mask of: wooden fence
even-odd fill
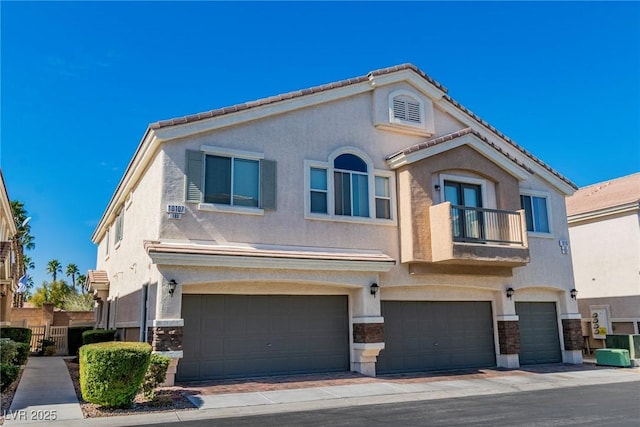
[[[68,355],[68,326],[53,326],[45,325],[43,326],[30,326],[32,333],[30,347],[31,345],[31,352],[36,352],[40,350],[41,346],[41,339],[49,339],[54,341],[56,348],[56,355]]]

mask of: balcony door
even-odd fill
[[[482,226],[482,212],[476,208],[482,208],[482,194],[480,185],[453,181],[444,181],[445,195],[445,201],[451,202],[452,208],[453,236],[455,240],[479,240],[483,239]]]

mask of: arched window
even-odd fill
[[[306,211],[312,218],[323,219],[322,215],[326,215],[330,219],[336,220],[340,218],[351,221],[357,218],[383,220],[392,220],[392,214],[392,172],[373,170],[372,161],[355,149],[349,149],[330,156],[328,163],[307,161],[307,181],[308,194]]]
[[[340,215],[366,217],[369,217],[368,176],[366,163],[360,158],[353,154],[343,154],[334,159],[334,184],[335,214]]]

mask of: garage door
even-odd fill
[[[556,363],[562,362],[562,358],[560,346],[557,316],[555,303],[551,302],[515,302],[516,313],[519,317],[520,339],[520,364],[524,365],[531,364]]]
[[[495,366],[495,350],[491,302],[450,302],[382,301],[382,309],[385,325],[385,349],[380,353],[376,368],[378,373],[387,373],[485,367]]]
[[[184,295],[182,311],[185,324],[183,342],[184,357],[178,365],[177,379],[181,381],[315,372],[342,371],[349,370],[349,333],[347,296],[272,296],[240,295]]]

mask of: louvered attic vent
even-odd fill
[[[394,118],[400,120],[415,123],[421,123],[420,105],[419,103],[398,97],[393,99],[393,108]]]

